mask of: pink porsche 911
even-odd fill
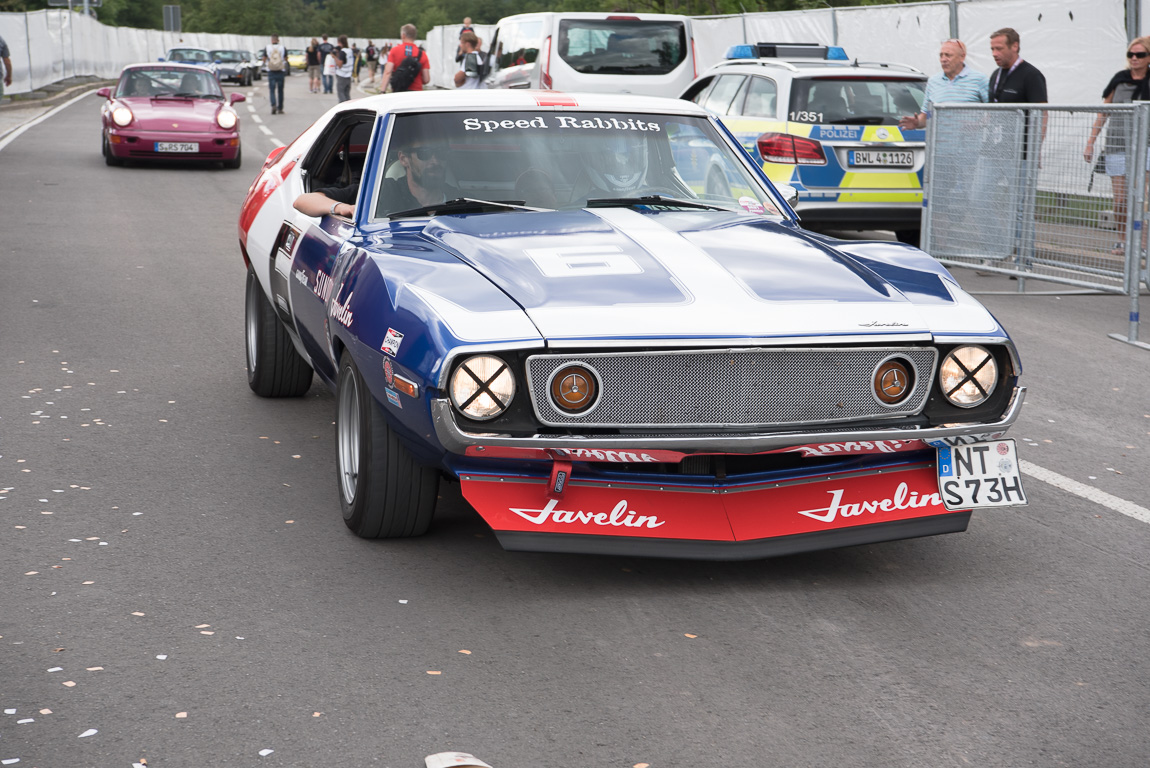
[[[243,95],[234,93],[227,99],[214,73],[200,66],[166,62],[137,64],[125,67],[115,88],[103,88],[96,92],[107,99],[102,108],[102,150],[106,163],[111,166],[120,165],[127,159],[217,161],[229,168],[240,168],[241,150],[239,117],[232,105],[245,100]]]

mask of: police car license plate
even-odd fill
[[[198,143],[192,142],[155,142],[155,152],[191,153],[195,153],[199,151],[199,147]]]
[[[913,167],[914,163],[913,151],[905,151],[873,150],[875,151],[851,150],[848,155],[848,164],[853,167]]]
[[[937,469],[940,493],[945,508],[952,510],[1027,504],[1023,489],[1014,440],[997,440],[957,446],[937,447]]]

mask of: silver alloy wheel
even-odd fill
[[[339,402],[337,414],[337,443],[341,493],[345,502],[350,505],[355,501],[359,470],[360,450],[360,404],[357,377],[353,369],[346,368],[339,389]]]
[[[260,309],[258,291],[262,290],[258,284],[257,280],[254,275],[249,278],[245,309],[245,322],[247,363],[249,373],[254,372],[257,364],[256,351],[259,340],[259,330],[258,317]]]

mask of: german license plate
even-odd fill
[[[997,440],[966,445],[937,447],[937,469],[940,495],[946,509],[955,510],[1027,504],[1023,488],[1014,440]]]
[[[848,153],[848,164],[853,167],[913,167],[914,163],[913,151],[872,150],[853,150]]]
[[[195,153],[199,151],[199,147],[198,143],[192,142],[155,142],[155,152],[185,153]]]

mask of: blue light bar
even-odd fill
[[[749,44],[733,45],[728,48],[725,58],[729,60],[736,59],[753,59],[757,57],[755,46]]]
[[[801,59],[819,59],[833,61],[848,61],[849,57],[841,46],[828,46],[812,43],[774,43],[760,42],[755,44],[740,44],[729,47],[725,56],[726,60],[736,60],[766,58],[776,58],[792,60]]]

